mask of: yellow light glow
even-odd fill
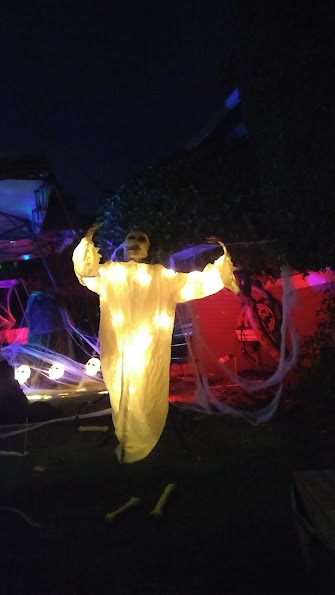
[[[58,362],[54,362],[56,363],[53,363],[49,370],[48,374],[50,379],[53,380],[57,380],[61,378],[64,375],[65,369],[64,365]]]
[[[126,282],[126,270],[120,263],[116,263],[109,269],[108,270],[108,275],[111,280],[116,284],[122,284]]]
[[[187,281],[181,291],[181,296],[183,300],[189,300],[198,299],[216,292],[223,288],[223,284],[220,275],[216,268],[213,268],[202,273],[199,271],[194,271],[188,274]]]
[[[115,312],[112,314],[112,318],[114,327],[119,327],[123,325],[124,321],[124,317],[122,313],[123,312]]]
[[[145,326],[141,326],[133,335],[132,338],[132,342],[134,349],[142,349],[146,350],[150,345],[152,341],[152,335],[151,335],[149,327]]]
[[[222,289],[223,284],[219,273],[214,267],[212,270],[206,271],[204,283],[203,290],[206,294],[209,294],[214,293]]]
[[[92,357],[94,358],[90,358],[86,364],[85,369],[87,375],[92,377],[96,375],[99,371],[101,367],[100,361],[98,358]]]
[[[152,276],[147,273],[145,269],[141,268],[139,268],[136,272],[134,276],[134,277],[138,283],[143,286],[147,286],[150,282],[152,278]]]
[[[187,282],[181,291],[181,296],[183,300],[191,300],[195,298],[195,296],[194,287],[190,286],[192,285],[188,283]]]
[[[121,390],[122,369],[122,357],[119,357],[116,362],[115,368],[113,376],[113,383],[112,387],[113,391],[117,392]]]
[[[15,371],[15,379],[20,383],[18,384],[23,384],[30,378],[31,374],[31,370],[29,366],[27,365],[20,365]]]
[[[53,398],[52,395],[42,394],[31,394],[27,396],[27,397],[29,401],[48,400],[49,400]]]
[[[175,271],[172,269],[163,268],[163,274],[165,277],[170,278],[176,275],[176,271]]]
[[[152,336],[149,331],[149,327],[143,326],[126,338],[124,345],[124,355],[123,366],[127,373],[133,373],[137,375],[143,371],[146,365],[148,357],[146,353],[152,341]]]
[[[196,298],[197,297],[197,293],[196,289],[200,279],[201,281],[201,273],[198,272],[200,271],[194,271],[190,273],[189,272],[186,283],[181,291],[181,295],[182,299],[187,300],[192,300]]]
[[[129,394],[134,394],[135,390],[136,392],[136,388],[135,386],[131,384],[129,387]]]
[[[172,320],[170,316],[168,315],[166,311],[161,311],[163,312],[157,312],[154,317],[155,323],[158,328],[162,328],[166,330],[169,330],[171,326]]]

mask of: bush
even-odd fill
[[[335,395],[335,295],[333,290],[327,288],[321,307],[317,313],[320,320],[316,332],[311,336],[305,338],[301,351],[298,365],[300,384],[300,390],[305,398],[310,399],[327,400],[334,399]]]

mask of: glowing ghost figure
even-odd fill
[[[64,365],[58,362],[56,362],[52,364],[52,365],[49,369],[49,370],[48,374],[50,379],[54,380],[58,380],[64,375],[65,369]]]
[[[27,365],[21,365],[16,368],[15,373],[15,378],[19,383],[20,385],[23,384],[30,378],[31,374],[31,370],[29,366]]]
[[[93,357],[88,360],[85,367],[86,374],[91,377],[93,377],[99,372],[101,367],[100,360],[97,358]]]
[[[110,396],[115,431],[120,443],[117,449],[117,456],[121,462],[134,462],[147,456],[157,443],[164,428],[168,411],[169,371],[172,335],[176,304],[210,295],[226,287],[236,294],[239,290],[233,275],[234,268],[229,255],[224,247],[224,254],[212,264],[208,264],[202,272],[178,273],[159,264],[151,265],[140,262],[147,254],[149,243],[147,236],[141,232],[133,232],[126,237],[125,248],[130,261],[121,263],[110,261],[100,265],[100,255],[92,240],[94,230],[90,230],[74,251],[73,256],[74,269],[79,282],[100,295],[100,332],[101,366],[103,377]]]

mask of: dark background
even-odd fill
[[[106,192],[125,182],[139,168],[183,146],[223,104],[226,96],[219,79],[227,43],[227,24],[232,0],[194,3],[183,0],[177,3],[115,0],[111,2],[34,2],[4,3],[1,14],[0,42],[1,52],[1,121],[0,154],[45,151],[64,194],[72,196],[77,207],[83,211],[95,213]]]

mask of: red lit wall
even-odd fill
[[[193,325],[193,347],[196,354],[202,362],[207,373],[218,377],[223,376],[222,367],[216,361],[229,354],[236,356],[236,366],[238,372],[248,369],[275,369],[276,363],[257,342],[242,342],[238,340],[236,331],[241,310],[240,298],[227,290],[223,290],[212,296],[191,302],[191,310],[194,318]],[[293,283],[297,290],[298,298],[298,304],[294,311],[292,317],[301,342],[305,336],[313,334],[318,324],[317,312],[324,297],[324,291],[330,282],[334,281],[331,286],[335,289],[335,277],[331,272],[325,273],[314,273],[305,279],[302,275],[294,275]],[[281,301],[282,293],[281,280],[277,282],[269,284],[265,288]],[[230,360],[228,365],[234,368],[234,360]],[[196,332],[197,326],[200,332]]]

